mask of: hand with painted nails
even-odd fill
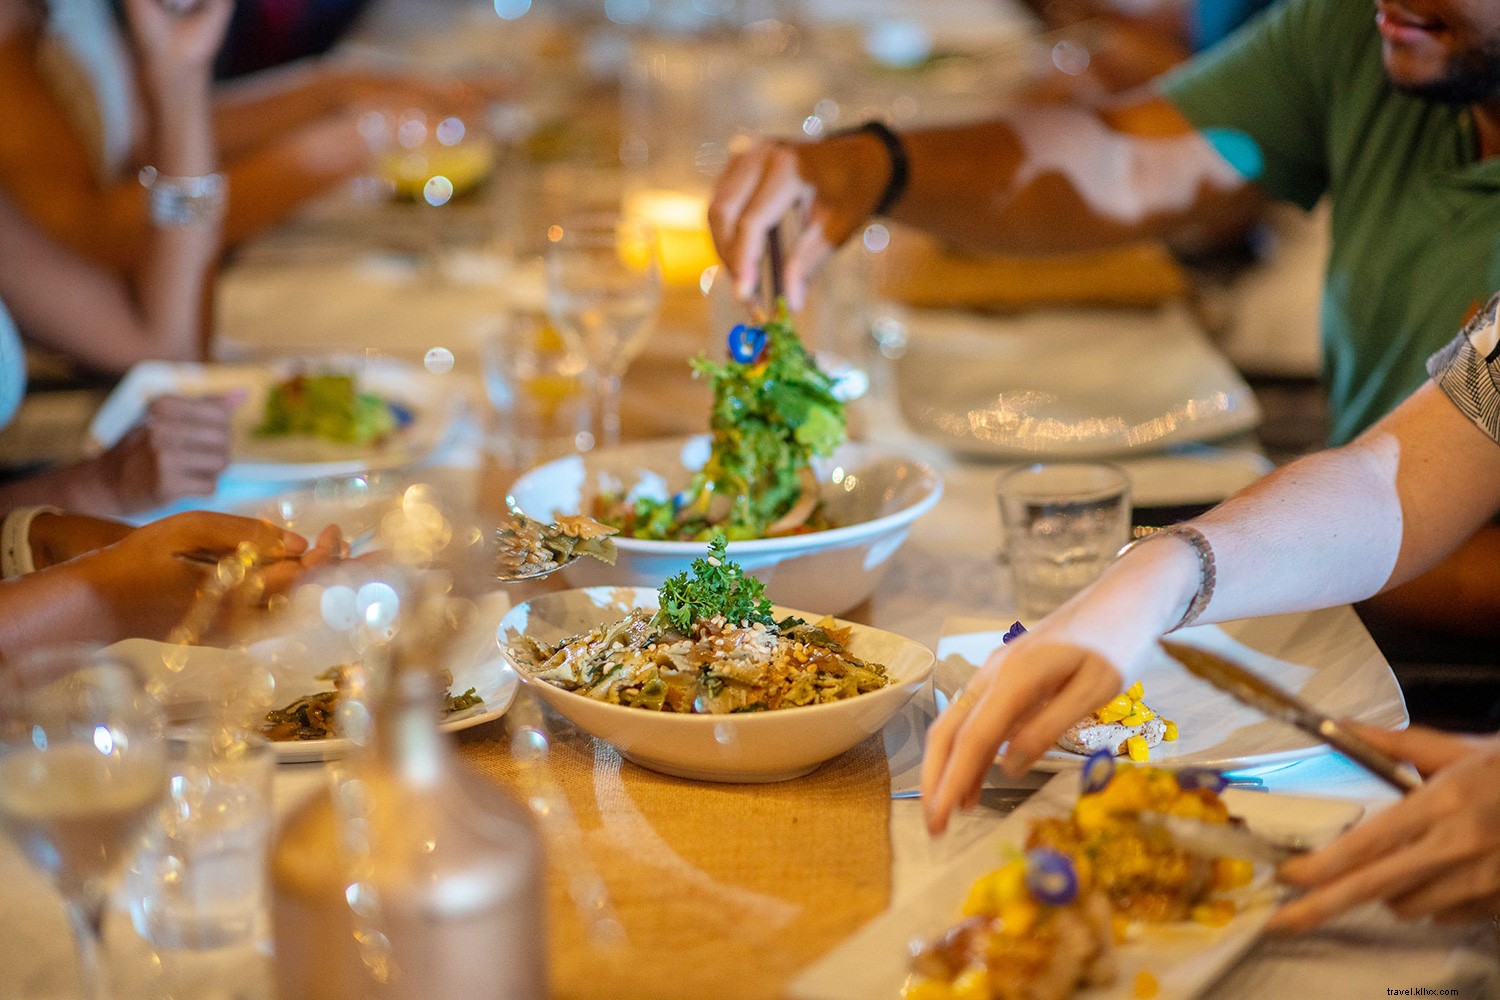
[[[1433,918],[1442,923],[1475,921],[1500,915],[1500,780],[1500,738],[1460,736],[1420,727],[1394,732],[1356,725],[1360,735],[1394,757],[1412,762],[1428,780],[1422,787],[1319,850],[1284,863],[1279,874],[1284,882],[1308,891],[1276,912],[1269,926],[1287,932],[1309,930],[1358,905],[1381,900],[1401,919]]]

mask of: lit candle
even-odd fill
[[[648,190],[636,193],[627,199],[626,208],[627,214],[651,224],[657,233],[663,281],[673,287],[699,287],[703,271],[719,263],[707,222],[707,196],[663,190]]]

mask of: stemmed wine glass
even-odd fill
[[[0,824],[34,866],[47,873],[63,897],[73,930],[87,997],[104,1000],[109,994],[107,974],[101,962],[101,930],[114,874],[168,789],[162,711],[131,667],[85,647],[59,647],[10,662],[0,674]]]
[[[547,313],[572,348],[588,360],[595,397],[596,442],[609,448],[620,443],[620,389],[623,375],[651,333],[661,301],[661,277],[656,232],[646,223],[619,215],[604,213],[573,217],[549,228],[546,250]]]

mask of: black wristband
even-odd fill
[[[884,215],[897,204],[906,191],[910,175],[909,161],[904,143],[899,136],[880,120],[871,120],[836,135],[870,134],[880,140],[887,150],[890,163],[890,173],[888,181],[872,212],[876,216]]]

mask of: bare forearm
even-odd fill
[[[120,638],[120,624],[107,602],[102,600],[80,561],[54,567],[9,580],[0,580],[0,657],[11,659],[28,650],[62,642],[110,642]]]
[[[286,218],[313,197],[359,174],[367,166],[368,152],[353,114],[329,119],[289,135],[247,157],[228,164],[225,170],[230,190],[229,212],[225,220],[224,239],[232,245]]]
[[[1500,447],[1470,422],[1433,383],[1427,383],[1403,405],[1348,446],[1308,457],[1273,473],[1197,521],[1212,541],[1221,578],[1208,612],[1214,621],[1355,602],[1408,582],[1443,561],[1491,518],[1500,503]]]
[[[214,103],[214,124],[221,154],[228,161],[251,155],[266,145],[268,137],[281,136],[344,109],[351,95],[343,85],[344,73],[322,61],[305,61],[274,70],[262,71],[240,81],[218,86]]]
[[[113,516],[123,513],[114,490],[106,482],[97,459],[90,459],[47,470],[0,486],[0,512],[22,506],[51,505],[81,513],[102,516]]]
[[[1024,109],[1002,120],[978,125],[914,131],[902,134],[910,161],[910,186],[892,214],[897,220],[923,228],[951,242],[986,251],[1034,253],[1090,249],[1150,236],[1173,238],[1190,234],[1204,217],[1246,216],[1257,199],[1255,193],[1167,103],[1157,98],[1111,118],[1080,107],[1055,106]]]

